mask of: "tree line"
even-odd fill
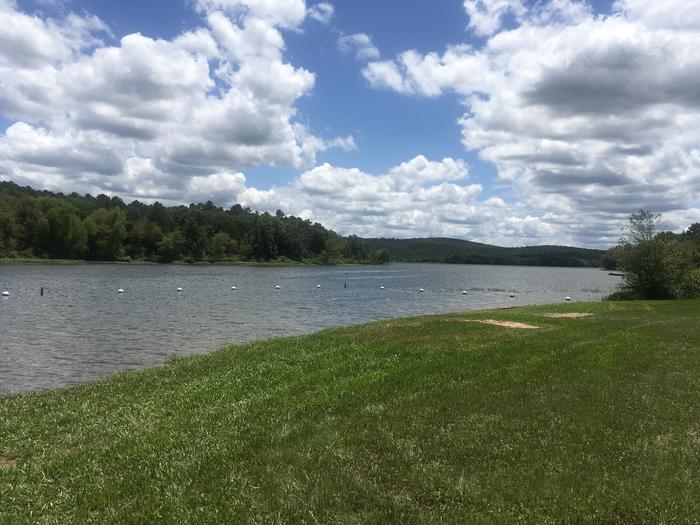
[[[168,207],[159,203],[147,204],[137,201],[126,204],[117,197],[54,193],[19,186],[11,182],[0,182],[0,257],[68,259],[82,259],[95,261],[214,262],[259,261],[338,263],[386,263],[389,259],[386,251],[370,249],[366,241],[355,236],[343,238],[320,224],[294,216],[287,216],[279,210],[274,214],[254,212],[237,204],[228,209],[215,206],[212,202]]]

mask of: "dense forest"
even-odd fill
[[[274,215],[255,211],[236,205],[224,210],[211,202],[167,207],[159,203],[147,204],[137,201],[126,204],[117,197],[54,193],[19,186],[11,182],[0,182],[0,258],[80,259],[98,261],[206,262],[267,261],[334,264],[350,262],[379,264],[391,261],[569,266],[599,266],[602,251],[588,249],[550,246],[507,248],[453,239],[362,239],[356,236],[342,237],[319,224],[277,211]]]
[[[379,263],[388,262],[387,253],[379,251],[370,251],[366,243],[357,237],[342,238],[322,225],[278,212],[274,215],[254,212],[237,204],[227,210],[210,203],[168,207],[156,203],[149,205],[136,201],[126,204],[118,197],[52,193],[18,186],[10,182],[0,182],[0,257],[26,257],[112,261],[140,260],[158,262],[287,261],[314,262],[332,264],[344,262]]]

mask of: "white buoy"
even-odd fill
[[[318,284],[316,286],[317,290],[319,288],[321,288],[321,286],[322,285]]]
[[[10,291],[3,291],[2,294],[3,297],[8,297],[10,295],[9,292]]]
[[[510,298],[514,298],[515,296],[515,294],[514,293],[510,293],[509,296]]]
[[[571,299],[568,295],[566,298],[565,296],[565,301],[571,301]]]
[[[233,291],[235,291],[237,289],[236,286],[232,286],[231,289]]]
[[[277,286],[276,284],[275,289],[279,290],[281,288],[278,284]]]
[[[419,290],[420,293],[423,293],[424,291],[423,287],[422,289],[421,287]]]
[[[183,291],[182,287],[177,287],[176,291],[178,292],[182,292]]]
[[[462,290],[462,295],[468,295],[468,291],[466,290]]]
[[[117,291],[117,293],[122,294],[124,293],[124,290],[120,288]]]
[[[382,285],[381,287],[380,285],[380,289],[383,290],[386,288]]]

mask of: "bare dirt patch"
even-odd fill
[[[464,320],[464,322],[472,322],[493,325],[513,329],[536,329],[541,328],[538,326],[524,323],[508,321],[502,321],[490,319],[483,319],[481,320]]]
[[[10,469],[14,467],[15,465],[15,461],[3,456],[0,456],[0,470]]]
[[[570,312],[568,313],[552,313],[544,314],[544,316],[552,318],[574,318],[572,319],[586,318],[594,315],[590,313],[578,312]]]

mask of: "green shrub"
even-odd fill
[[[694,268],[694,269],[687,271],[684,275],[679,287],[678,296],[684,298],[691,298],[700,297],[700,268]]]

